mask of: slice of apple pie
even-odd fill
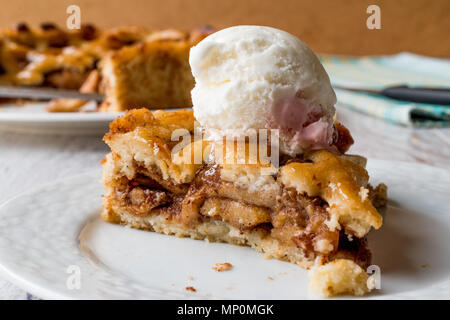
[[[103,183],[105,190],[102,218],[107,221],[166,234],[249,246],[271,257],[295,263],[306,268],[327,265],[327,274],[344,274],[355,282],[348,288],[348,281],[333,283],[333,279],[320,277],[312,282],[325,295],[344,292],[359,294],[367,292],[367,274],[361,269],[369,266],[371,257],[365,236],[372,227],[379,229],[383,220],[373,205],[382,206],[386,201],[386,188],[383,184],[373,188],[368,182],[368,175],[364,167],[365,161],[362,157],[329,152],[325,150],[313,151],[300,157],[288,157],[269,174],[261,172],[272,165],[256,161],[252,164],[239,164],[239,155],[252,158],[248,142],[244,152],[236,150],[233,161],[218,161],[213,155],[213,149],[224,145],[204,140],[193,141],[180,148],[180,142],[172,140],[173,131],[180,130],[194,135],[194,119],[192,111],[183,110],[172,112],[157,111],[153,114],[146,109],[132,110],[111,124],[111,131],[104,137],[111,150],[103,162]],[[344,150],[353,141],[343,126],[337,125],[340,134],[334,145]],[[223,157],[229,160],[228,151],[225,147]],[[206,159],[197,164],[195,158]],[[319,275],[325,271],[318,269],[315,273]]]

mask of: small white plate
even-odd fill
[[[0,104],[0,130],[4,131],[37,134],[58,134],[81,135],[104,135],[108,130],[109,123],[122,113],[88,112],[50,113],[45,110],[45,103],[28,103],[23,106],[12,105],[8,104]],[[89,106],[85,107],[89,110]]]
[[[42,298],[129,299],[227,298],[240,299],[302,299],[315,298],[307,292],[307,272],[295,265],[274,260],[265,260],[262,255],[249,248],[173,237],[128,228],[103,222],[99,218],[102,190],[99,172],[92,172],[51,184],[21,195],[0,206],[0,274],[30,293]],[[381,289],[364,298],[371,299],[450,299],[450,171],[417,164],[371,160],[368,168],[374,184],[383,181],[389,186],[389,202],[382,229],[371,232],[369,241],[373,254],[373,262],[381,268]],[[219,262],[230,262],[234,267],[229,271],[218,273],[211,268]],[[198,292],[189,292],[186,287],[194,287]]]

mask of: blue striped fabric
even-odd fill
[[[380,89],[387,86],[406,84],[411,86],[434,87],[450,87],[450,60],[431,58],[408,53],[402,53],[397,55],[388,56],[364,57],[359,58],[323,55],[319,57],[329,75],[333,85],[349,86],[354,87]],[[400,101],[394,100],[377,95],[351,92],[344,90],[336,90],[338,102],[355,110],[401,125],[423,127],[450,127],[450,106],[435,105]]]

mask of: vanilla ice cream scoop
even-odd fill
[[[275,28],[259,26],[236,26],[219,31],[209,36],[190,50],[190,64],[196,83],[192,93],[194,115],[207,134],[212,138],[218,135],[244,135],[251,129],[279,129],[280,139],[280,152],[291,155],[302,154],[305,150],[325,148],[332,144],[334,133],[333,117],[335,113],[336,96],[331,86],[329,78],[318,58],[306,45],[293,35]]]

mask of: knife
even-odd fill
[[[402,85],[388,87],[380,90],[363,88],[355,88],[340,86],[334,86],[334,88],[350,91],[374,94],[380,95],[397,100],[444,105],[450,105],[450,89],[446,88],[434,88],[412,87]],[[37,87],[23,88],[25,87],[0,86],[0,97],[5,98],[22,98],[42,100],[49,100],[57,98],[62,98],[86,100],[91,100],[99,102],[104,101],[104,95],[97,93],[83,93],[73,90],[58,89]]]
[[[72,90],[59,89],[36,87],[25,88],[24,87],[0,86],[0,98],[21,98],[41,100],[49,100],[57,98],[77,99],[84,100],[93,100],[99,102],[104,101],[104,95],[97,93],[82,93],[78,91]]]
[[[406,101],[424,103],[444,105],[450,105],[450,88],[434,88],[414,87],[410,87],[406,85],[395,86],[387,87],[381,90],[360,88],[354,88],[342,86],[334,86],[334,88],[339,89],[357,92],[367,93],[381,95],[392,99]]]

